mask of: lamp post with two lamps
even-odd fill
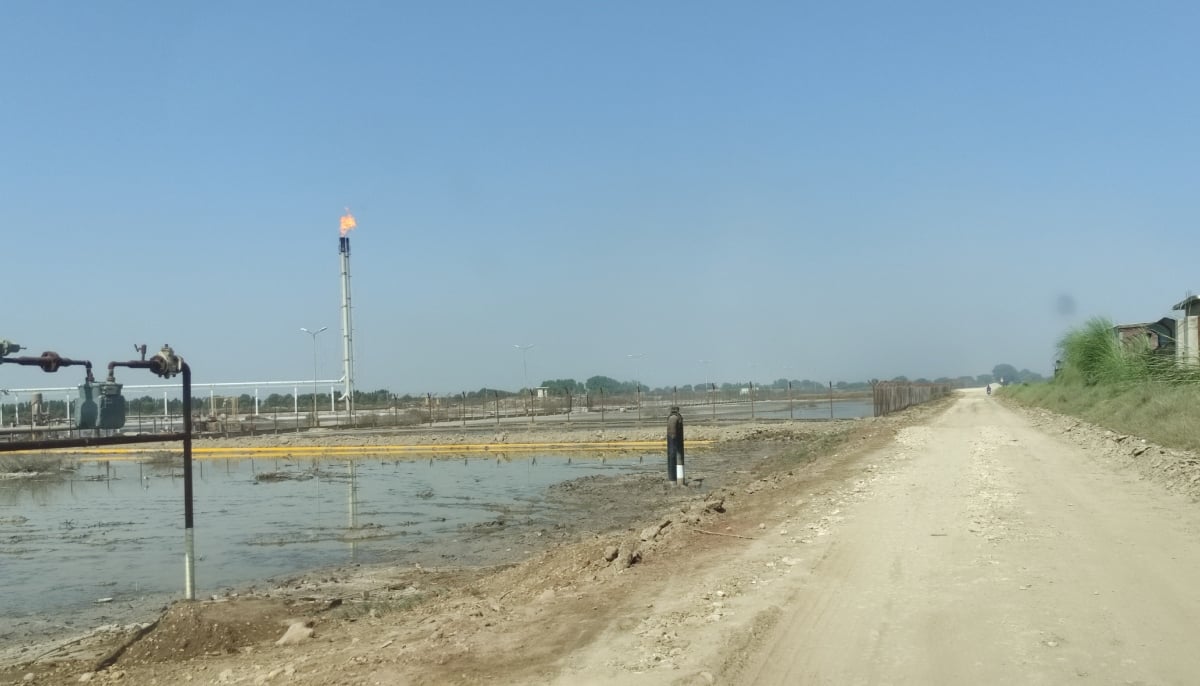
[[[327,326],[316,330],[312,330],[302,327],[300,331],[308,334],[312,337],[313,347],[313,389],[312,396],[313,418],[314,426],[319,426],[319,413],[317,405],[317,396],[316,385],[318,374],[317,339],[317,335],[327,330]]]
[[[531,400],[532,396],[529,387],[527,369],[527,352],[531,349],[535,347],[535,344],[519,345],[521,344],[513,344],[514,348],[521,351],[522,355],[523,369],[523,381],[525,389],[525,392]],[[531,410],[527,408],[527,413]]]
[[[640,373],[639,375],[640,365],[637,361],[642,359],[645,357],[645,353],[640,353],[636,354],[628,354],[626,357],[635,361],[635,376],[639,378],[635,378],[636,392],[636,399],[638,414],[638,420],[640,424],[642,419],[641,390]]]
[[[698,361],[705,366],[705,392],[708,396],[711,410],[712,421],[715,423],[716,419],[715,410],[716,391],[715,386],[711,381],[711,375],[709,371],[709,366],[712,360],[702,359]]]

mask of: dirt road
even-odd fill
[[[897,444],[870,458],[884,466],[861,501],[842,510],[844,520],[822,552],[790,586],[777,626],[736,681],[757,684],[1187,684],[1200,682],[1200,654],[1195,641],[1200,619],[1200,515],[1195,504],[1165,494],[1159,487],[1118,472],[1069,444],[1033,429],[1024,418],[981,393],[970,392],[929,426],[906,429]]]
[[[690,461],[694,473],[722,471],[726,486],[698,486],[656,499],[632,482],[596,494],[598,505],[637,512],[642,520],[610,531],[583,511],[571,515],[593,530],[497,570],[394,568],[348,571],[342,580],[303,577],[248,597],[174,606],[155,630],[110,667],[96,668],[94,658],[0,670],[0,683],[92,683],[365,684],[1187,684],[1200,683],[1200,650],[1193,646],[1200,612],[1200,506],[1169,489],[1200,481],[1200,460],[1047,414],[1013,410],[978,390],[891,417],[831,427],[745,427],[736,439]],[[281,613],[307,618],[317,638],[293,645],[278,645]],[[1143,479],[1159,468],[1169,479]]]

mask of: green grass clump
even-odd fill
[[[1080,418],[1122,433],[1136,435],[1169,447],[1200,451],[1200,368],[1176,365],[1175,356],[1153,353],[1140,337],[1124,343],[1118,339],[1111,321],[1097,317],[1065,335],[1059,344],[1062,369],[1051,383],[1004,388],[1004,394],[1023,404],[1041,407]]]

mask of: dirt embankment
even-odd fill
[[[153,625],[108,629],[77,639],[39,646],[24,653],[40,659],[0,669],[0,684],[13,683],[288,683],[320,684],[425,683],[523,683],[551,681],[562,668],[562,657],[581,649],[614,624],[636,621],[627,616],[630,598],[659,592],[677,570],[721,562],[727,551],[760,535],[760,513],[777,505],[780,489],[842,480],[845,461],[891,439],[897,429],[936,412],[944,402],[900,416],[874,420],[688,427],[688,440],[715,440],[713,447],[688,453],[689,488],[671,488],[658,476],[590,477],[552,487],[546,498],[563,503],[561,519],[548,527],[508,526],[476,535],[498,537],[494,550],[510,552],[490,566],[467,568],[351,567],[305,573],[262,587],[198,602],[172,604]],[[286,436],[297,444],[393,444],[399,441],[480,442],[477,433],[425,435]],[[668,621],[623,666],[631,672],[670,665],[674,650]],[[517,442],[593,441],[597,430],[554,428],[497,431],[491,440]],[[604,440],[660,440],[661,428],[604,431]],[[211,442],[229,446],[278,445],[271,436]],[[711,601],[719,606],[723,591],[714,593]],[[705,601],[705,613],[721,615]],[[819,526],[801,535],[820,536]]]

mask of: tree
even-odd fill
[[[487,400],[493,400],[496,398],[505,398],[512,397],[514,394],[510,391],[499,389],[493,389],[484,387],[476,391],[472,391],[468,392],[468,398],[473,399],[477,399],[481,398]]]
[[[292,399],[290,394],[284,395],[277,393],[270,393],[263,403],[263,409],[268,410],[292,410]]]
[[[1035,382],[1040,382],[1045,380],[1045,377],[1028,369],[1022,369],[1020,371],[1018,377],[1022,383]]]
[[[540,384],[553,392],[564,393],[579,393],[585,390],[584,384],[581,384],[573,379],[555,379],[551,380],[545,380]]]
[[[586,380],[585,387],[588,393],[597,393],[601,391],[611,394],[620,390],[623,384],[610,377],[597,375]]]
[[[1018,382],[1020,379],[1020,374],[1016,368],[1009,364],[998,364],[993,368],[992,375],[997,382],[1004,384]]]

